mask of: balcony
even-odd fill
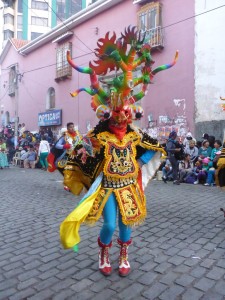
[[[163,37],[162,28],[163,27],[159,26],[148,30],[146,30],[146,34],[145,39],[150,45],[152,49],[152,50],[156,49],[160,50],[164,48]]]
[[[57,68],[56,72],[56,76],[55,81],[58,82],[68,79],[71,79],[72,75],[72,67],[70,65],[66,65],[68,66],[65,66]]]

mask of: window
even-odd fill
[[[9,96],[13,96],[15,95],[16,83],[16,71],[15,66],[14,66],[10,68],[9,75],[9,83],[8,94]]]
[[[52,87],[51,86],[48,90],[47,94],[46,103],[46,110],[54,109],[55,107],[55,89]]]
[[[14,16],[10,14],[5,14],[4,17],[4,24],[9,24],[14,25]]]
[[[23,13],[23,0],[18,0],[18,13]]]
[[[69,0],[68,3],[68,17],[69,17],[77,13],[77,12],[81,11],[82,7],[82,0]]]
[[[45,2],[32,0],[31,4],[31,8],[34,9],[43,10],[47,11],[48,9],[48,3]]]
[[[138,22],[138,26],[139,30],[143,33],[146,33],[146,38],[149,42],[152,48],[157,47],[163,47],[162,25],[161,12],[161,6],[159,2],[152,2],[149,4],[147,4],[141,7],[137,14]]]
[[[67,61],[66,54],[69,49],[72,54],[72,44],[70,41],[59,46],[56,50],[56,61],[57,59],[56,66],[56,81],[67,78],[72,76],[72,68]]]
[[[15,0],[6,0],[8,1],[3,1],[4,5],[5,8],[9,7],[14,9],[14,6]]]
[[[23,23],[23,20],[22,15],[18,15],[17,18],[17,29],[22,29],[23,25],[22,27]]]
[[[48,20],[47,18],[35,17],[32,16],[31,19],[31,24],[33,25],[42,26],[46,26],[47,28],[48,24]]]
[[[17,31],[17,39],[21,39],[22,41],[23,37],[22,31]]]
[[[10,30],[4,30],[4,40],[6,40],[10,38],[13,38],[14,36],[14,32]]]
[[[43,34],[44,33],[32,32],[31,33],[31,40],[33,40]]]
[[[57,0],[57,24],[61,24],[63,19],[64,21],[66,18],[66,5],[65,0]]]

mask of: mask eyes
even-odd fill
[[[144,113],[144,111],[141,106],[135,105],[133,105],[132,108],[132,118],[135,120],[139,120],[143,117]]]
[[[96,111],[96,115],[98,118],[99,119],[102,121],[104,121],[110,118],[111,116],[111,110],[105,105],[102,105],[98,106],[98,107]]]

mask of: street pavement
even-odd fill
[[[63,249],[59,240],[59,225],[74,208],[80,199],[63,190],[61,175],[56,172],[52,174],[38,169],[32,170],[25,170],[18,167],[0,170],[0,299],[7,299],[11,300],[24,299],[38,300],[47,299],[78,299],[82,300],[89,299],[95,300],[153,299],[168,300],[172,299],[209,300],[225,299],[225,218],[219,208],[225,207],[225,193],[218,188],[184,184],[178,186],[171,183],[165,184],[161,181],[152,180],[146,191],[148,205],[148,215],[145,222],[140,226],[133,228],[133,243],[129,250],[129,259],[133,272],[126,278],[119,278],[118,273],[118,259],[119,249],[116,242],[117,231],[113,239],[113,246],[110,251],[113,268],[112,276],[105,277],[98,272],[98,253],[97,238],[101,225],[101,221],[92,227],[84,225],[81,228],[81,240],[78,253]]]

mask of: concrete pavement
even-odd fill
[[[167,300],[171,299],[210,300],[225,299],[225,219],[219,208],[225,206],[225,193],[218,188],[183,184],[176,186],[171,183],[165,184],[160,181],[152,181],[146,191],[148,202],[148,215],[144,224],[133,229],[133,244],[129,249],[129,259],[133,272],[126,278],[120,278],[117,273],[119,248],[116,243],[117,232],[114,236],[114,244],[111,250],[111,259],[114,270],[112,275],[106,278],[99,273],[97,264],[98,248],[96,240],[101,226],[101,221],[95,227],[81,226],[81,241],[78,254],[68,250],[63,250],[60,244],[58,231],[60,223],[73,209],[80,198],[72,195],[62,189],[62,178],[59,173],[50,174],[40,170],[26,170],[16,167],[8,168],[0,171],[0,299],[30,299],[34,300],[53,299],[90,299],[94,300],[109,299],[154,299]]]

